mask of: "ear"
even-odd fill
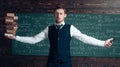
[[[64,16],[66,19],[67,15],[67,14],[65,14]]]

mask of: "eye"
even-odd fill
[[[62,15],[62,13],[59,14]]]

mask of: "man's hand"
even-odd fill
[[[105,47],[110,47],[112,44],[114,39],[112,38],[108,39],[105,41]]]
[[[16,39],[16,36],[8,36],[6,35],[4,36],[10,39]]]

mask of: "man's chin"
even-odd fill
[[[63,21],[57,21],[57,23],[61,23]]]

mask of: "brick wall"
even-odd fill
[[[63,0],[65,1],[59,0],[22,0],[1,0],[0,3],[0,67],[45,67],[46,62],[47,58],[46,56],[16,56],[12,55],[11,50],[11,40],[4,37],[5,28],[4,17],[7,12],[15,12],[20,13],[18,12],[31,13],[53,13],[53,9],[56,3],[61,3],[67,7],[68,13],[89,13],[96,14],[94,13],[105,14],[119,14],[120,12],[120,1],[118,0]],[[120,63],[120,58],[108,58],[110,57],[105,58],[89,57],[72,57],[72,61],[73,67],[120,67],[119,61]]]

